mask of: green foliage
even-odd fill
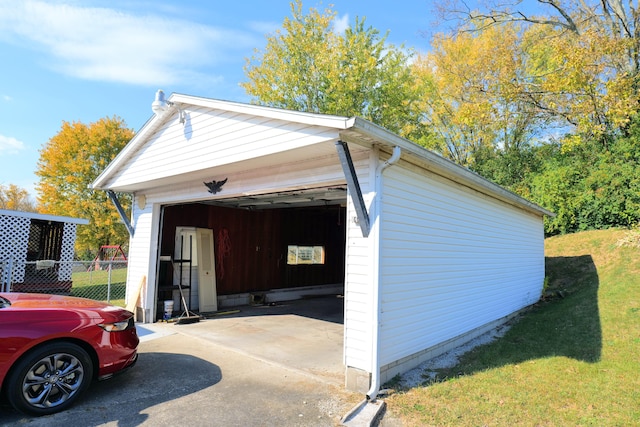
[[[617,139],[610,151],[606,151],[600,154],[589,174],[584,180],[583,191],[580,200],[581,204],[578,217],[580,229],[593,228],[598,229],[619,226],[629,227],[640,221],[640,179],[638,175],[640,164],[640,155],[638,144],[629,138]]]
[[[637,172],[640,167],[640,126],[636,117],[626,132],[628,136],[615,138],[604,147],[597,139],[580,136],[581,142],[568,149],[566,144],[554,142],[531,146],[512,147],[506,150],[480,149],[474,155],[475,161],[473,170],[500,185],[548,209],[557,215],[553,218],[545,218],[545,231],[547,235],[563,234],[592,229],[603,229],[613,227],[629,227],[640,222],[640,178]],[[569,135],[568,138],[575,139],[577,135]]]
[[[616,138],[605,148],[599,142],[584,143],[569,150],[557,150],[553,156],[546,158],[542,172],[529,177],[529,194],[532,200],[557,214],[556,218],[546,218],[545,223],[545,230],[548,235],[567,233],[592,229],[601,229],[613,227],[629,227],[640,222],[640,179],[637,173],[640,166],[640,129],[637,117],[629,130],[629,136]]]
[[[422,137],[423,127],[418,126],[420,115],[417,102],[419,91],[409,65],[412,51],[386,43],[386,36],[381,36],[377,30],[371,27],[365,27],[365,19],[356,19],[355,25],[338,35],[333,27],[336,13],[328,8],[323,14],[313,7],[304,15],[301,0],[291,3],[292,17],[285,19],[281,30],[267,37],[267,46],[263,52],[256,51],[253,57],[247,60],[245,71],[248,81],[241,84],[247,93],[254,97],[254,101],[269,106],[309,112],[362,117],[399,134],[417,139]]]
[[[123,120],[115,117],[102,119],[88,125],[77,122],[63,122],[60,132],[49,140],[41,150],[36,174],[41,178],[37,189],[39,202],[43,213],[89,219],[91,224],[77,228],[76,252],[82,254],[95,253],[101,245],[116,244],[125,245],[128,241],[128,233],[121,221],[118,213],[105,192],[92,190],[88,187],[133,136],[133,131],[127,128]],[[120,200],[126,210],[130,208],[130,197],[121,194]]]
[[[549,276],[545,276],[543,280],[543,285],[541,293],[541,298],[545,298],[549,290]]]
[[[512,146],[504,150],[484,147],[476,151],[473,155],[475,160],[470,169],[500,185],[525,197],[530,196],[527,184],[528,179],[534,174],[539,173],[543,168],[546,156],[558,148],[553,145],[531,146],[523,144],[520,146]]]

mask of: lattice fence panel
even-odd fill
[[[76,234],[76,224],[68,223],[64,223],[64,232],[60,258],[61,264],[58,273],[58,280],[63,281],[71,280],[72,270],[73,270],[72,265],[69,261],[73,261],[74,255],[74,246]]]
[[[13,281],[20,281],[24,280],[25,266],[29,236],[30,224],[30,218],[0,215],[0,230],[3,230],[0,234],[0,261],[14,260],[13,265]],[[2,277],[3,281],[6,279]]]

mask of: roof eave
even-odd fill
[[[324,127],[340,130],[353,130],[369,137],[382,144],[391,147],[398,146],[404,151],[412,154],[428,165],[432,171],[476,190],[536,214],[554,217],[555,214],[515,194],[469,170],[443,157],[362,118],[327,115],[301,112],[250,104],[219,100],[174,93],[167,99],[172,103],[227,111]],[[144,144],[149,135],[156,131],[158,127],[175,114],[175,109],[171,108],[164,113],[153,115],[96,179],[90,184],[90,188],[104,190],[109,189],[109,179],[130,157],[140,144]]]
[[[555,217],[555,213],[541,207],[502,187],[482,177],[476,173],[449,160],[433,152],[364,119],[356,118],[352,129],[356,130],[390,147],[398,146],[405,152],[411,153],[429,165],[429,169],[438,174],[471,188],[533,213],[544,216]]]
[[[338,129],[346,129],[352,127],[355,121],[355,117],[349,117],[314,113],[297,111],[259,105],[206,98],[174,93],[169,97],[169,101],[176,103],[195,106],[221,110],[243,114],[294,122],[299,123]]]
[[[300,112],[257,105],[205,98],[173,93],[168,99],[170,103],[217,109],[244,114],[296,122],[309,125],[320,126],[341,130],[353,127],[356,119],[352,117],[337,116]],[[175,113],[175,109],[171,108],[162,114],[154,114],[131,140],[118,154],[95,180],[88,186],[93,189],[100,190],[110,189],[108,182],[110,178],[129,158],[139,145],[144,143],[149,135],[156,131],[159,126]]]
[[[37,213],[33,212],[20,211],[10,210],[0,210],[0,215],[5,215],[9,216],[26,218],[39,220],[59,222],[66,223],[70,223],[80,225],[85,225],[89,224],[89,220],[80,218]]]
[[[132,152],[136,149],[139,144],[144,142],[145,138],[151,133],[154,132],[169,114],[170,113],[166,112],[160,115],[155,114],[146,122],[140,130],[125,146],[89,186],[90,188],[98,190],[104,190],[109,189],[107,181],[110,177],[129,157]]]

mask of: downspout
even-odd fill
[[[379,359],[380,347],[379,341],[380,327],[380,297],[381,293],[379,288],[380,266],[380,219],[382,191],[382,175],[384,170],[398,161],[401,155],[401,147],[395,146],[391,157],[386,161],[378,166],[375,175],[375,194],[373,223],[376,230],[374,245],[373,267],[374,275],[373,298],[374,305],[372,322],[375,326],[375,330],[372,339],[372,362],[371,383],[370,388],[366,395],[367,400],[375,401],[380,389],[380,363]]]

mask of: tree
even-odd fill
[[[305,16],[300,0],[291,3],[292,18],[285,18],[282,29],[267,38],[267,46],[263,52],[258,51],[246,62],[245,71],[248,81],[241,84],[247,93],[254,97],[254,102],[276,107],[309,112],[351,116],[360,116],[401,135],[420,139],[424,128],[419,126],[420,114],[417,102],[419,91],[409,65],[412,51],[386,43],[386,36],[380,37],[379,32],[371,27],[365,27],[365,20],[356,19],[356,23],[343,34],[337,34],[332,27],[337,13],[329,9],[321,13],[312,7]]]
[[[568,233],[591,229],[603,229],[611,227],[630,227],[638,224],[640,220],[640,178],[636,172],[640,167],[640,151],[637,147],[640,136],[640,116],[634,116],[629,127],[629,136],[615,138],[606,148],[596,140],[586,141],[570,150],[563,149],[560,145],[550,144],[538,148],[545,151],[544,156],[536,156],[543,162],[538,170],[528,175],[522,182],[522,187],[528,187],[528,196],[535,202],[556,213],[556,218],[545,218],[545,233],[550,234]]]
[[[452,36],[441,34],[435,36],[430,53],[418,58],[414,65],[414,73],[421,79],[426,89],[422,97],[425,125],[434,131],[430,146],[463,166],[473,166],[475,154],[489,150],[503,150],[513,153],[526,146],[539,130],[546,125],[546,118],[519,96],[521,89],[518,83],[526,68],[527,53],[522,44],[519,29],[514,27],[506,28],[488,27],[480,32],[460,32]]]
[[[28,191],[14,184],[10,184],[7,186],[0,184],[0,209],[14,210],[30,212],[36,212],[37,210],[35,204],[30,198]]]
[[[543,170],[547,156],[557,147],[553,144],[541,144],[524,146],[516,148],[511,147],[497,150],[487,147],[474,152],[474,162],[470,169],[482,176],[526,198],[532,198],[529,185],[530,179],[538,174]]]
[[[637,172],[640,168],[640,152],[638,148],[638,142],[640,138],[640,117],[636,116],[629,127],[629,136],[616,138],[607,149],[598,151],[589,146],[585,149],[591,148],[588,160],[588,164],[584,167],[590,171],[585,177],[579,199],[580,205],[578,220],[579,229],[599,229],[611,227],[628,227],[639,224],[640,218],[640,178]],[[598,153],[593,160],[593,152]]]
[[[461,21],[461,31],[484,31],[492,27],[507,28],[516,25],[527,30],[523,37],[531,56],[527,73],[519,77],[520,98],[551,118],[562,121],[573,133],[564,143],[568,148],[593,139],[606,146],[618,135],[626,136],[632,118],[640,107],[639,85],[640,69],[640,11],[637,1],[607,0],[538,0],[539,15],[528,13],[524,8],[532,3],[520,1],[492,2],[485,11],[470,10],[463,1],[447,5],[448,12]]]
[[[101,245],[116,244],[125,244],[128,240],[127,230],[121,222],[119,215],[105,192],[89,190],[88,186],[101,172],[134,135],[133,131],[127,128],[122,119],[115,117],[102,119],[88,125],[77,122],[63,122],[60,132],[49,140],[41,150],[36,174],[41,178],[37,189],[40,206],[44,213],[90,219],[90,225],[79,227],[77,232],[76,249],[78,253],[96,252]],[[130,198],[125,195],[119,198],[125,210],[130,209]]]
[[[526,12],[534,2],[487,0],[484,10],[468,9],[464,0],[452,0],[444,5],[459,21],[459,26],[452,36],[436,36],[431,54],[415,62],[421,76],[430,84],[426,99],[427,120],[431,120],[444,154],[502,185],[556,213],[555,218],[545,218],[545,233],[553,234],[636,224],[640,219],[640,183],[636,172],[640,166],[638,112],[640,108],[640,10],[636,1],[606,0],[537,0],[537,14]]]

